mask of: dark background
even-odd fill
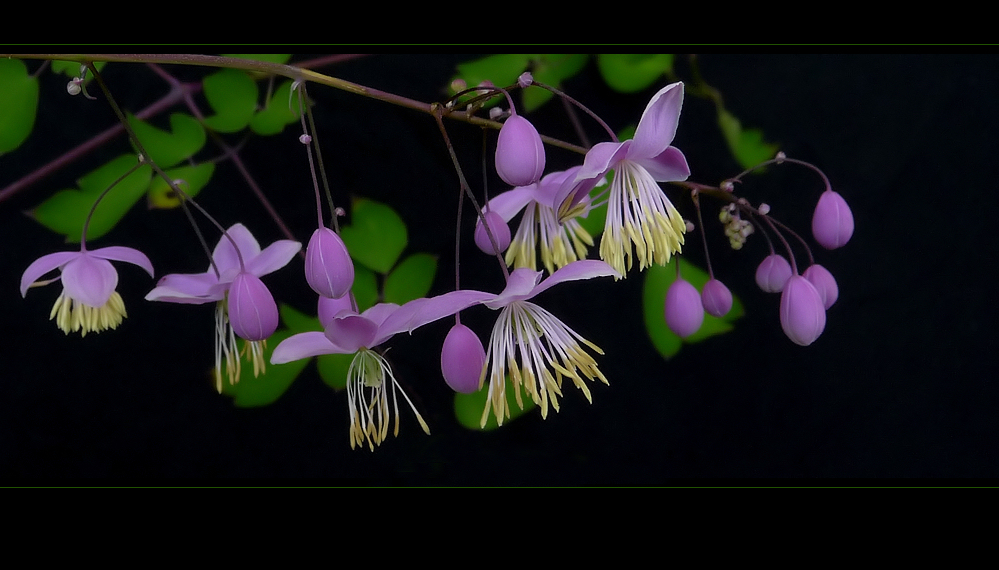
[[[593,387],[593,405],[567,385],[561,412],[542,420],[536,411],[492,433],[462,429],[453,418],[450,393],[439,377],[439,348],[449,323],[438,322],[391,342],[394,367],[434,432],[428,438],[405,410],[401,434],[373,452],[348,448],[346,396],[326,388],[311,365],[278,402],[263,409],[240,409],[215,392],[205,372],[212,363],[212,308],[143,302],[154,281],[133,266],[117,265],[129,317],[117,330],[85,337],[63,335],[47,317],[59,285],[34,290],[22,300],[16,286],[25,267],[41,255],[71,247],[21,213],[95,166],[128,149],[122,139],[0,205],[0,321],[4,328],[0,354],[0,484],[63,483],[169,484],[228,483],[467,485],[673,484],[843,478],[891,485],[890,478],[990,478],[999,474],[999,393],[991,360],[996,312],[991,279],[997,166],[999,58],[973,55],[704,55],[700,70],[745,126],[760,128],[790,156],[818,164],[853,208],[857,230],[847,247],[816,256],[838,279],[841,293],[821,338],[807,349],[790,343],[778,326],[778,298],[756,289],[752,271],[767,251],[761,238],[732,254],[718,235],[712,250],[716,271],[748,307],[734,332],[686,348],[667,362],[650,346],[640,319],[641,274],[619,283],[595,281],[562,285],[537,300],[607,352],[598,362],[612,385]],[[410,250],[442,254],[435,293],[445,292],[451,282],[456,179],[435,125],[426,115],[313,86],[320,138],[336,192],[383,200],[401,211],[410,229]],[[49,75],[44,80],[37,128],[23,149],[0,158],[0,188],[115,122],[105,102],[65,96],[64,80]],[[305,155],[291,128],[282,136],[252,139],[242,152],[253,174],[304,242],[315,220]],[[179,211],[146,211],[141,204],[96,247],[114,244],[142,248],[162,273],[202,271],[206,263]],[[323,70],[333,75],[424,101],[437,100],[461,56],[374,56]],[[715,183],[738,172],[717,130],[711,103],[687,96],[675,144],[686,153],[696,181]],[[767,201],[778,218],[805,233],[822,183],[806,170],[787,165],[749,179],[738,191],[755,203]],[[221,165],[201,201],[226,225],[243,220],[264,244],[281,237],[230,165]],[[637,121],[649,97],[667,81],[629,97],[608,91],[592,65],[563,87],[617,129]],[[137,65],[108,67],[105,77],[123,105],[135,111],[163,94],[164,83]],[[280,300],[311,311],[312,303],[298,260],[266,280]],[[465,246],[464,285],[498,291],[499,274],[492,262]],[[480,181],[478,128],[448,123],[471,181]],[[557,104],[550,104],[533,116],[541,132],[574,140]],[[495,314],[479,308],[465,318],[485,340]],[[571,166],[579,156],[550,149],[549,170]],[[695,234],[685,251],[693,262],[704,262]],[[203,70],[170,68],[188,80],[204,75]],[[595,141],[601,132],[587,123]]]

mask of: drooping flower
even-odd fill
[[[828,188],[821,195],[813,215],[812,226],[814,238],[826,249],[835,249],[841,247],[847,243],[851,237],[854,230],[854,219],[850,208],[840,194]]]
[[[792,270],[790,264],[786,258],[776,253],[772,253],[765,258],[757,268],[755,275],[756,282],[763,291],[772,293],[781,292],[787,281],[792,275]]]
[[[295,334],[281,342],[272,352],[271,363],[276,364],[327,354],[355,354],[348,372],[347,385],[350,420],[350,442],[352,447],[366,443],[372,451],[387,438],[390,415],[395,417],[394,436],[399,433],[398,393],[407,401],[424,431],[429,434],[429,427],[398,383],[388,363],[377,349],[394,335],[414,329],[450,315],[482,300],[487,295],[476,291],[456,291],[430,299],[420,298],[401,306],[390,303],[379,303],[359,314],[342,300],[320,301],[319,319],[325,330]]]
[[[503,181],[512,186],[524,186],[537,183],[543,173],[546,161],[544,145],[538,132],[530,121],[514,112],[504,123],[499,132],[495,157],[495,164],[497,172]]]
[[[807,346],[814,342],[823,332],[826,321],[825,308],[821,295],[808,279],[800,275],[793,275],[786,283],[781,294],[780,309],[780,321],[785,334],[794,342],[802,346]]]
[[[212,263],[204,274],[169,274],[160,279],[156,287],[146,296],[147,300],[187,304],[216,303],[215,320],[215,374],[217,391],[222,392],[222,363],[225,362],[226,375],[231,385],[237,382],[241,371],[240,350],[237,345],[237,336],[247,342],[244,350],[248,354],[256,375],[264,370],[263,343],[277,327],[277,311],[273,297],[259,278],[285,266],[301,250],[301,243],[290,240],[280,240],[261,250],[260,245],[246,227],[237,223],[226,231],[213,251]]]
[[[110,261],[122,261],[142,267],[152,278],[153,270],[151,262],[144,254],[135,249],[118,246],[112,246],[91,251],[82,248],[78,251],[52,253],[37,259],[23,273],[20,284],[20,290],[23,298],[31,286],[44,285],[56,280],[62,280],[63,289],[52,308],[50,319],[56,319],[57,326],[65,333],[80,331],[83,337],[89,332],[100,332],[117,327],[127,315],[123,300],[116,290],[118,275]],[[39,278],[56,269],[60,270],[60,277],[36,284]]]
[[[551,274],[557,269],[575,261],[586,258],[588,247],[593,245],[593,239],[578,221],[577,216],[588,213],[589,201],[587,197],[575,210],[574,216],[560,224],[555,209],[555,195],[565,180],[573,178],[580,167],[576,166],[566,171],[551,173],[545,176],[536,184],[514,188],[495,197],[485,207],[485,212],[497,214],[507,223],[522,210],[524,212],[517,230],[506,252],[505,260],[511,267],[538,269],[538,254],[540,250],[541,264]],[[476,233],[481,226],[481,220],[477,225]]]
[[[609,190],[607,216],[600,246],[600,256],[623,277],[636,256],[641,270],[654,264],[667,265],[672,254],[679,253],[684,240],[685,222],[657,183],[684,180],[691,174],[682,151],[670,145],[675,135],[683,100],[683,84],[678,82],[667,86],[654,95],[643,113],[633,139],[620,142],[603,142],[592,147],[586,155],[583,165],[574,178],[566,181],[558,192],[556,203],[560,219],[565,219],[581,201],[611,170],[615,171]]]
[[[592,403],[591,394],[583,379],[607,382],[592,356],[586,352],[581,344],[602,355],[601,349],[575,332],[547,310],[528,300],[560,282],[618,275],[608,264],[595,260],[582,260],[568,264],[541,281],[542,272],[526,268],[518,269],[511,273],[504,291],[481,302],[489,308],[500,311],[492,331],[487,352],[489,389],[480,425],[485,426],[491,409],[499,425],[510,416],[505,390],[507,375],[514,387],[517,404],[523,409],[521,387],[541,409],[542,417],[547,417],[549,404],[558,412],[562,380],[568,376]]]
[[[460,324],[455,324],[447,334],[442,347],[441,358],[442,375],[449,387],[460,393],[473,393],[479,389],[485,362],[485,350],[479,337],[467,326]]]
[[[699,330],[704,320],[704,310],[700,295],[694,286],[679,276],[668,288],[665,300],[664,316],[667,325],[670,330],[679,336],[685,338],[690,336]]]
[[[483,215],[485,223],[481,220],[477,222],[474,232],[474,240],[478,248],[485,253],[492,255],[506,251],[511,242],[511,234],[509,226],[505,220],[498,214],[494,211],[486,211]],[[495,248],[492,240],[496,241]]]
[[[731,309],[733,305],[733,298],[730,290],[720,281],[716,279],[711,279],[705,283],[701,295],[702,304],[706,312],[711,315],[720,318],[727,314]]]
[[[813,264],[806,269],[802,274],[816,289],[822,298],[825,309],[828,310],[835,302],[838,298],[838,286],[834,277],[827,269],[822,266],[817,264]]]
[[[330,298],[341,298],[348,293],[353,284],[354,276],[354,270],[352,262],[343,240],[331,229],[323,227],[315,230],[308,244],[306,251],[306,263],[305,268],[307,281],[312,289],[319,295]]]

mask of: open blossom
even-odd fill
[[[517,230],[506,252],[505,260],[511,267],[537,269],[539,250],[542,264],[550,275],[557,269],[577,260],[586,258],[588,247],[593,245],[593,239],[576,218],[588,211],[589,199],[585,198],[575,210],[572,218],[564,220],[560,225],[554,203],[557,192],[565,180],[574,178],[580,166],[564,171],[552,173],[545,176],[536,184],[514,188],[493,198],[484,209],[488,213],[498,214],[502,220],[508,222],[522,210],[524,212]],[[477,233],[481,225],[481,220],[477,225]]]
[[[541,282],[542,272],[526,268],[518,269],[511,273],[504,291],[481,302],[489,308],[500,311],[492,331],[486,356],[488,367],[489,390],[480,425],[485,426],[490,412],[494,414],[499,425],[510,416],[506,394],[507,375],[514,387],[517,404],[523,409],[521,387],[541,409],[542,417],[547,417],[549,404],[558,412],[562,381],[566,376],[592,402],[590,392],[583,379],[607,382],[592,356],[584,350],[583,344],[598,354],[604,354],[600,348],[577,333],[548,311],[529,300],[556,284],[566,281],[618,275],[608,264],[595,260],[583,260],[566,265]]]
[[[204,274],[169,274],[160,279],[156,287],[146,296],[147,300],[187,304],[216,303],[215,322],[215,365],[216,387],[221,394],[222,365],[225,361],[226,375],[231,385],[237,382],[241,371],[240,351],[237,345],[237,336],[244,339],[256,375],[264,370],[263,343],[277,328],[277,310],[273,297],[259,278],[284,266],[301,250],[301,243],[290,240],[280,240],[263,249],[246,227],[236,223],[225,232],[213,252],[212,263]]]
[[[23,298],[30,287],[51,282],[35,283],[39,278],[52,271],[59,269],[63,288],[50,313],[50,319],[56,319],[57,326],[66,333],[80,331],[83,337],[89,332],[99,332],[117,327],[127,315],[122,298],[115,290],[118,282],[118,273],[109,261],[122,261],[142,267],[152,278],[153,270],[151,262],[144,254],[132,248],[113,246],[90,251],[83,248],[79,251],[48,254],[36,260],[25,270],[20,283],[20,290]]]
[[[398,393],[406,400],[424,431],[429,434],[429,427],[398,383],[389,364],[376,349],[395,335],[451,315],[481,300],[484,296],[481,292],[457,291],[430,299],[420,298],[401,306],[390,303],[379,303],[361,313],[350,307],[349,296],[337,300],[320,298],[319,319],[325,330],[295,334],[281,342],[272,352],[271,363],[276,364],[327,354],[354,354],[346,384],[349,404],[351,448],[366,443],[372,451],[387,438],[390,415],[395,417],[393,434],[397,436],[399,429]]]
[[[623,277],[636,256],[641,270],[654,264],[667,265],[672,254],[679,253],[684,240],[685,222],[657,183],[685,180],[691,172],[681,151],[671,145],[677,127],[683,99],[683,83],[675,83],[665,87],[653,96],[642,116],[633,139],[622,142],[602,142],[590,149],[574,179],[567,180],[558,191],[556,203],[560,219],[565,219],[580,202],[611,170],[615,171],[609,190],[607,216],[600,246],[600,256]]]

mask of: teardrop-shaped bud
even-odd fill
[[[479,218],[474,233],[474,239],[475,243],[480,250],[491,255],[505,251],[511,242],[511,231],[508,225],[499,214],[491,211],[484,212],[485,225]],[[494,250],[492,243],[486,229],[487,225],[499,247],[499,252]]]
[[[760,264],[757,269],[755,277],[757,284],[763,291],[773,293],[780,292],[792,274],[791,267],[787,259],[778,254],[774,253],[766,257]]]
[[[485,351],[480,339],[472,330],[462,324],[455,324],[448,333],[444,341],[441,354],[441,366],[442,374],[448,386],[457,392],[466,394],[475,392],[479,389],[482,372],[485,361]]]
[[[516,114],[509,117],[500,129],[495,156],[495,164],[497,172],[504,181],[512,186],[525,186],[538,182],[543,174],[546,161],[544,145],[538,132],[528,119]]]
[[[706,312],[711,315],[719,318],[724,316],[731,310],[733,303],[733,298],[731,292],[723,283],[716,279],[711,279],[705,283],[701,295],[702,304]]]
[[[700,295],[694,286],[681,277],[672,283],[667,291],[665,302],[665,321],[670,330],[679,336],[685,338],[697,332],[702,324],[704,317],[704,310]]]
[[[323,227],[315,230],[307,247],[305,269],[307,282],[314,291],[322,296],[337,299],[343,297],[351,289],[354,278],[354,269],[345,245],[341,238],[331,229]]]
[[[815,287],[823,301],[824,307],[828,310],[835,302],[838,298],[838,286],[836,281],[832,274],[821,265],[815,264],[804,270],[803,276]]]
[[[266,286],[258,277],[246,272],[240,272],[232,282],[228,294],[228,318],[236,335],[248,341],[258,341],[263,340],[271,336],[277,328],[279,319],[277,306],[273,297]]]
[[[808,279],[799,275],[795,275],[788,280],[782,292],[780,306],[780,321],[785,334],[794,342],[802,346],[807,346],[814,342],[823,332],[826,320],[825,308],[820,294]]]
[[[817,242],[827,249],[835,249],[844,245],[849,241],[854,230],[854,221],[852,212],[846,202],[839,193],[831,190],[825,190],[821,195],[813,215],[812,226],[813,234]]]

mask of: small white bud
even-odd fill
[[[307,145],[311,143],[312,139],[311,135],[306,134],[302,134],[299,138],[300,143]]]
[[[66,88],[68,93],[73,96],[80,94],[82,92],[81,81],[79,78],[75,78],[68,82]]]
[[[770,211],[770,206],[766,203],[761,203],[759,207],[758,208],[759,213],[765,215],[769,213]]]

